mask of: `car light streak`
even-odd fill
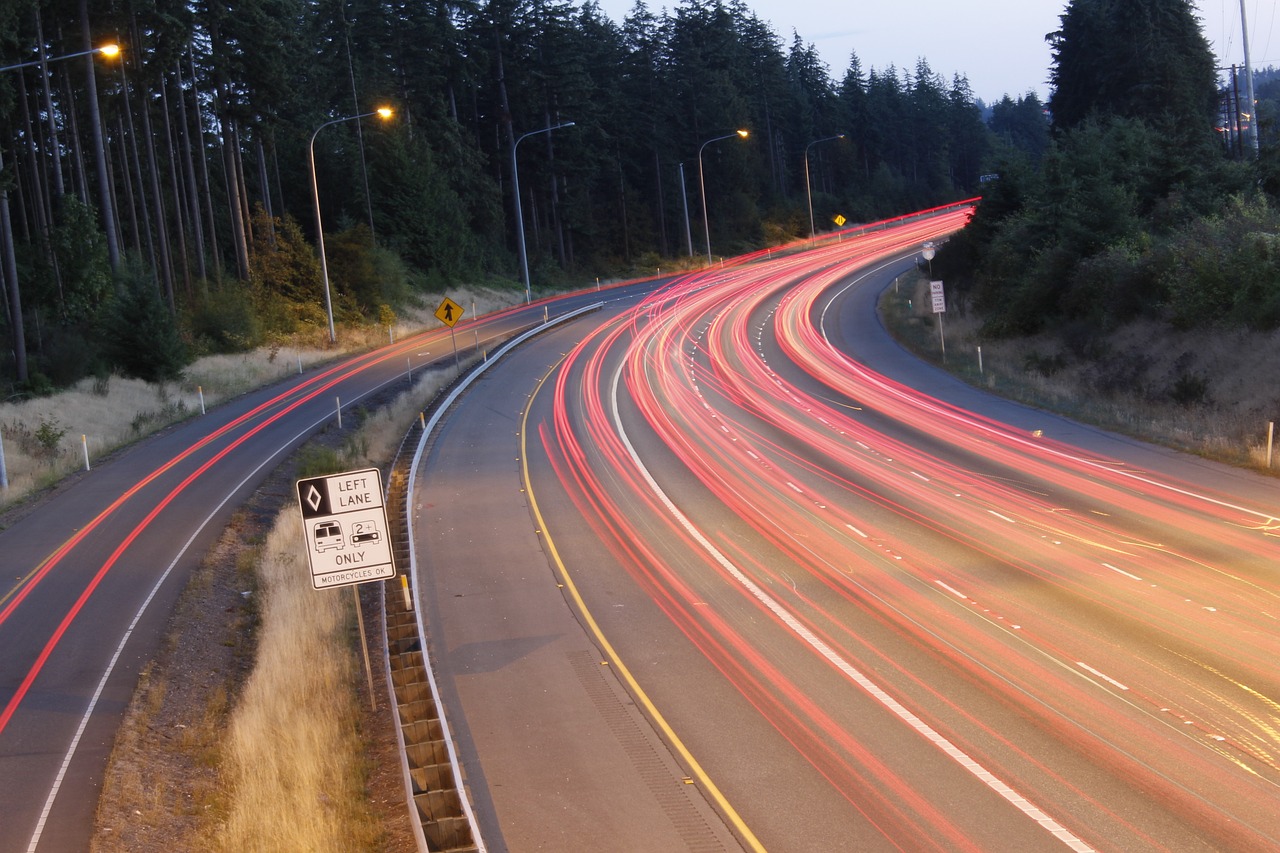
[[[671,621],[786,740],[882,834],[906,846],[962,846],[961,818],[915,796],[904,773],[859,739],[842,716],[809,697],[821,677],[790,672],[770,631],[786,631],[863,691],[1038,823],[1052,829],[1069,846],[1089,847],[1091,836],[1124,846],[1174,846],[1187,837],[1224,850],[1280,845],[1280,735],[1276,725],[1279,583],[1274,574],[1276,513],[1016,430],[925,395],[871,370],[837,349],[824,325],[837,292],[866,271],[889,267],[918,244],[961,226],[959,214],[910,223],[809,252],[679,279],[574,347],[556,373],[550,419],[537,427],[550,468],[582,518]],[[1015,736],[1001,732],[1000,716],[1034,731]],[[1061,757],[1042,758],[1043,738],[1055,744]],[[1142,808],[1108,806],[1119,793]],[[892,655],[882,645],[892,640],[908,651]]]
[[[404,354],[423,346],[423,336],[417,336],[367,355],[338,364],[307,378],[206,435],[147,474],[112,502],[28,573],[0,612],[0,625],[9,619],[42,581],[90,535],[149,486],[184,462],[218,441],[244,429],[242,433],[185,477],[149,508],[141,522],[129,530],[84,584],[43,645],[0,713],[0,732],[4,731],[52,654],[101,582],[142,532],[183,492],[247,441],[303,405],[374,366],[402,358]]]

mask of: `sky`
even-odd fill
[[[890,67],[913,70],[920,56],[949,82],[955,73],[966,75],[976,97],[989,104],[1008,94],[1014,98],[1033,90],[1047,100],[1051,54],[1044,35],[1057,29],[1066,0],[834,0],[745,0],[745,4],[782,39],[784,50],[789,50],[795,31],[806,44],[813,44],[837,82],[846,74],[851,53],[857,53],[864,73]],[[1221,66],[1243,62],[1239,0],[1196,0],[1194,5]],[[1252,64],[1256,68],[1280,64],[1280,27],[1277,23],[1277,0],[1244,0],[1249,20],[1249,41]],[[634,5],[634,0],[597,0],[603,13],[620,24]],[[644,0],[651,13],[677,8],[677,0]]]

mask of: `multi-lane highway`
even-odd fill
[[[295,378],[229,403],[94,465],[94,470],[36,502],[29,512],[0,531],[0,563],[4,570],[0,593],[0,851],[78,851],[87,849],[103,771],[120,716],[132,693],[141,666],[153,656],[178,593],[235,508],[282,458],[335,416],[336,401],[356,407],[379,390],[408,382],[408,369],[453,360],[449,331],[439,329]],[[538,305],[458,326],[458,345],[486,348],[542,317]]]
[[[804,253],[681,278],[651,295],[613,298],[600,313],[540,338],[491,371],[448,418],[424,463],[413,523],[425,555],[418,583],[440,681],[489,849],[574,849],[969,850],[1255,850],[1280,848],[1280,489],[1273,480],[1138,444],[982,394],[905,355],[874,319],[874,296],[912,264],[921,244],[963,224],[960,213],[911,223]]]
[[[1253,850],[1280,847],[1277,640],[1280,501],[1276,482],[1122,439],[998,400],[962,385],[906,356],[875,322],[874,294],[911,265],[921,243],[962,225],[963,214],[911,222],[797,254],[604,293],[605,309],[541,336],[495,367],[461,401],[432,443],[412,506],[422,557],[417,589],[443,694],[488,849],[698,849]],[[106,753],[141,664],[151,656],[182,582],[234,508],[287,451],[332,418],[335,396],[350,404],[405,377],[405,359],[452,358],[439,331],[295,379],[229,404],[114,457],[0,533],[0,851],[85,849]],[[458,333],[485,346],[542,317],[537,305]],[[549,308],[553,314],[598,297],[593,292]]]

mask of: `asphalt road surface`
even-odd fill
[[[920,246],[962,223],[944,216],[790,256],[684,277],[644,298],[612,298],[603,311],[539,338],[493,368],[451,413],[424,460],[412,506],[431,651],[487,849],[717,850],[1255,850],[1280,848],[1277,621],[1280,611],[1280,493],[1276,481],[1144,445],[989,396],[909,357],[875,320],[874,296],[915,262]]]
[[[78,851],[87,849],[104,768],[122,713],[132,694],[140,667],[153,657],[172,607],[187,578],[239,504],[286,454],[335,417],[336,399],[349,409],[382,389],[408,385],[408,369],[454,360],[449,330],[436,330],[286,381],[228,403],[95,464],[91,471],[41,497],[24,516],[0,532],[0,767],[0,851]],[[455,330],[461,348],[478,345],[484,348],[541,319],[541,305],[461,323]]]

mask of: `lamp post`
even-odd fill
[[[61,60],[70,59],[97,53],[112,59],[120,53],[120,47],[115,44],[107,44],[99,47],[50,58],[33,60],[2,67],[0,67],[0,72],[4,72],[48,63]]]
[[[370,112],[331,120],[318,126],[310,137],[309,146],[309,160],[313,194],[314,209],[317,229],[317,242],[322,272],[324,299],[330,344],[336,342],[336,335],[333,316],[326,256],[323,237],[323,227],[320,204],[318,196],[318,186],[314,150],[314,142],[320,130],[331,125],[360,119],[375,115],[387,121],[394,113],[389,107],[382,107]]]
[[[1255,98],[1253,70],[1252,70],[1248,37],[1246,9],[1244,0],[1240,0],[1242,39],[1246,84],[1246,94],[1249,110],[1249,134],[1254,156],[1257,156],[1259,149],[1258,125],[1257,118],[1257,106]]]
[[[518,172],[517,149],[520,142],[527,137],[559,129],[574,126],[574,122],[570,121],[526,133],[516,138],[512,145],[511,156],[515,212],[517,221],[518,245],[522,277],[526,295],[526,304],[531,303],[531,283],[528,268],[522,210],[519,187]]]
[[[7,280],[8,307],[13,333],[13,344],[15,359],[15,372],[17,380],[25,383],[29,378],[25,348],[25,334],[17,267],[15,258],[7,187],[0,186],[0,258],[4,268],[0,273],[0,284]],[[108,44],[97,48],[44,59],[39,59],[0,67],[0,73],[96,53],[109,57],[116,57],[121,50],[114,44]],[[104,215],[104,223],[110,238],[112,225],[112,217],[109,210]],[[95,133],[98,151],[102,151],[100,133]],[[103,189],[104,198],[110,198],[104,183]],[[0,156],[0,171],[3,171],[3,160]],[[109,240],[109,247],[115,245],[113,240]],[[95,121],[95,131],[99,130]]]
[[[811,147],[822,142],[845,138],[845,134],[838,134],[810,142],[806,147],[804,153],[804,165],[806,181],[806,189],[808,204],[808,210],[810,222],[810,241],[813,242],[815,238],[815,229],[812,200],[808,154]]]
[[[688,253],[689,257],[693,257],[694,253],[692,241],[686,191],[684,171],[684,161],[678,164],[679,170],[680,187]]]
[[[709,227],[709,221],[706,202],[704,172],[702,154],[706,146],[714,142],[732,138],[736,136],[744,139],[748,137],[748,131],[743,128],[733,133],[707,140],[700,146],[698,154],[699,174],[700,193],[703,211],[704,225],[704,231],[706,238],[707,260],[710,267],[712,260]]]

